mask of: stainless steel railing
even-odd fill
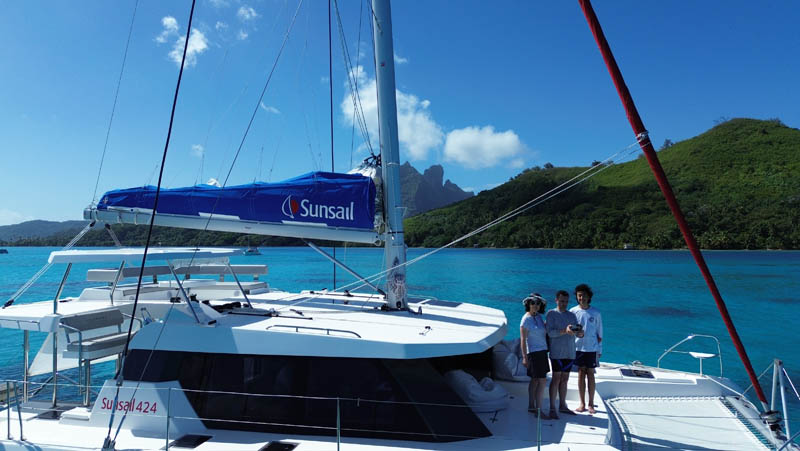
[[[161,410],[156,414],[147,414],[117,409],[116,414],[120,416],[156,418],[164,420],[164,449],[168,450],[174,446],[173,440],[177,438],[174,430],[170,429],[170,422],[174,420],[192,420],[255,426],[282,427],[318,431],[323,435],[335,435],[338,449],[345,433],[356,434],[375,433],[406,438],[413,437],[423,438],[432,436],[458,440],[480,439],[480,435],[445,433],[437,431],[424,431],[389,429],[385,427],[366,428],[347,423],[347,408],[387,405],[401,405],[416,409],[425,407],[443,409],[446,413],[447,409],[471,409],[469,405],[459,404],[431,403],[404,401],[378,400],[342,397],[306,396],[263,394],[223,391],[194,390],[168,387],[163,388],[139,387],[135,391],[166,391],[162,399],[166,399],[166,409]],[[310,401],[335,403],[335,418],[328,420],[315,419],[316,423],[303,424],[275,421],[260,421],[244,419],[217,418],[197,415],[189,416],[175,412],[173,404],[177,398],[172,394],[176,391],[186,394],[199,393],[236,396],[242,396],[250,398],[279,400],[299,402]],[[22,405],[16,397],[13,405],[9,402],[0,411],[8,410],[8,437],[12,440],[11,427],[11,409],[15,408],[19,417],[20,438],[23,430],[22,412],[51,412],[53,407],[39,406],[34,404]],[[60,383],[61,389],[74,388],[79,389],[87,387],[81,384]],[[54,388],[52,383],[29,382],[32,386],[40,385],[39,390],[46,388]],[[8,380],[0,382],[12,386],[21,381]],[[541,430],[537,434],[537,444],[542,444]],[[541,429],[541,418],[536,418],[537,429]],[[74,407],[64,405],[65,410]],[[91,387],[99,390],[102,386]]]
[[[657,361],[657,367],[661,369],[661,360],[669,354],[673,353],[682,354],[687,354],[699,360],[700,370],[700,374],[703,375],[703,360],[709,358],[718,357],[719,363],[719,377],[723,377],[723,369],[721,348],[719,340],[714,336],[710,335],[696,334],[692,333],[663,352]],[[711,339],[716,342],[717,352],[716,354],[702,353],[698,352],[677,350],[679,346],[696,338],[702,338]]]

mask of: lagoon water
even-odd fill
[[[485,249],[447,249],[408,267],[409,292],[448,300],[472,302],[500,309],[506,313],[509,325],[508,339],[517,337],[519,320],[522,313],[521,299],[534,290],[548,298],[548,308],[554,307],[554,293],[561,288],[571,292],[577,283],[588,283],[594,291],[593,305],[602,312],[605,332],[603,361],[624,363],[638,360],[648,365],[655,365],[658,357],[665,349],[691,333],[714,335],[721,340],[725,375],[745,388],[749,382],[710,294],[688,251],[521,250]],[[793,381],[800,382],[800,339],[796,323],[800,317],[800,251],[715,251],[704,254],[757,373],[761,373],[776,357],[783,360]],[[270,273],[263,278],[273,287],[289,291],[334,287],[332,264],[308,248],[261,248],[262,255],[233,258],[233,264],[268,264]],[[9,255],[0,255],[0,301],[5,302],[18,288],[44,265],[52,248],[9,248]],[[21,379],[22,332],[0,329],[0,379]],[[382,249],[336,248],[337,257],[361,274],[369,275],[379,271],[383,257]],[[63,274],[64,265],[55,265],[17,302],[28,302],[52,299]],[[85,281],[87,265],[74,265],[63,296],[78,295],[82,289],[92,285]],[[698,372],[697,361],[685,354],[673,354],[662,361],[665,367]],[[684,350],[716,352],[712,342],[693,340]],[[800,423],[800,404],[790,388],[792,423]],[[95,373],[96,383],[113,372],[113,364],[105,364]],[[338,269],[336,288],[354,281],[352,277]],[[703,371],[718,375],[718,364],[712,359],[705,362]],[[409,249],[409,260],[425,253],[430,249]],[[769,397],[771,371],[761,379]],[[44,338],[33,333],[32,348],[36,349]],[[572,295],[569,304],[576,304]]]

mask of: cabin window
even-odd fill
[[[126,380],[140,380],[154,382],[178,380],[182,388],[187,389],[186,395],[197,414],[209,428],[335,436],[337,404],[338,397],[342,436],[422,441],[447,442],[490,436],[489,432],[471,410],[450,388],[428,359],[402,360],[191,353],[153,350],[147,369],[143,369],[151,350],[131,350],[126,360],[123,375]]]

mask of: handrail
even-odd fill
[[[142,328],[144,324],[142,319],[132,315],[126,314],[128,313],[121,312],[123,316],[124,316],[132,320],[132,321],[135,320],[139,322],[140,328],[141,329]]]
[[[165,445],[162,449],[168,450],[172,448],[171,439],[175,438],[175,433],[169,422],[177,420],[202,420],[217,421],[221,423],[295,427],[303,427],[333,433],[338,433],[340,437],[344,437],[346,432],[356,432],[365,430],[354,425],[347,427],[345,411],[343,403],[363,403],[427,406],[432,406],[465,409],[472,409],[468,404],[429,403],[406,401],[375,400],[344,397],[308,396],[264,394],[209,390],[196,390],[168,387],[138,387],[137,390],[144,390],[163,393],[166,400],[166,411],[160,411],[155,417],[165,420]],[[331,420],[330,426],[322,424],[306,424],[276,421],[254,421],[242,419],[216,418],[197,415],[182,415],[171,407],[172,395],[173,390],[185,393],[207,393],[245,396],[255,399],[279,399],[320,400],[339,403],[338,416],[338,429]],[[409,436],[430,436],[432,432],[391,430],[385,429],[375,430],[369,429],[373,432],[379,432],[387,434],[399,434]],[[442,436],[467,439],[476,437],[458,434],[447,434],[435,433]],[[45,407],[27,406],[26,409],[33,411],[50,409]],[[134,417],[146,417],[130,410],[124,414]],[[544,441],[537,430],[536,445],[540,446]],[[540,425],[540,420],[537,414],[536,423]],[[16,382],[9,379],[8,383]],[[153,418],[152,414],[147,416],[149,418]],[[779,448],[782,444],[776,444]],[[61,384],[65,386],[70,384]]]
[[[719,340],[714,336],[711,335],[697,334],[692,333],[663,352],[657,361],[657,368],[661,368],[660,363],[665,356],[671,353],[690,353],[687,351],[675,351],[675,349],[682,344],[695,338],[709,338],[715,340],[717,347],[717,356],[719,360],[720,377],[723,377],[723,369],[721,348]],[[702,358],[700,360],[701,375],[702,373]]]
[[[18,381],[13,381],[5,380],[6,390],[6,404],[4,408],[0,410],[7,410],[7,440],[13,440],[13,436],[11,434],[11,411],[12,407],[11,402],[12,384],[13,386],[13,394],[15,406],[18,414],[20,435],[20,441],[25,441],[23,430],[23,424],[21,415],[21,411],[19,399],[19,392]]]
[[[80,385],[83,372],[82,368],[83,356],[83,344],[82,331],[74,327],[64,324],[60,324],[61,327],[71,330],[78,333],[78,381]],[[64,333],[68,344],[70,344],[69,333]]]
[[[359,334],[353,331],[340,329],[324,328],[318,327],[279,324],[267,326],[265,330],[268,330],[272,328],[284,328],[295,329],[295,332],[300,332],[300,329],[309,330],[313,330],[326,331],[326,335],[331,335],[330,332],[338,332],[352,334],[358,338],[362,338]]]
[[[223,423],[230,423],[275,426],[298,427],[336,432],[341,437],[343,431],[358,432],[363,432],[367,431],[420,437],[433,435],[461,439],[471,439],[477,437],[470,435],[435,432],[407,431],[383,429],[367,429],[356,427],[345,427],[342,420],[347,419],[342,414],[343,408],[338,408],[336,426],[330,426],[315,424],[302,424],[275,422],[206,417],[197,415],[193,416],[174,415],[171,408],[172,392],[177,391],[185,393],[208,393],[234,395],[261,398],[284,398],[303,400],[320,400],[340,403],[345,402],[362,404],[367,403],[441,407],[463,409],[473,409],[467,404],[430,403],[407,401],[380,400],[344,397],[310,396],[266,394],[210,390],[196,390],[168,387],[138,387],[137,390],[148,390],[158,392],[166,392],[166,413],[151,414],[145,415],[130,411],[124,413],[133,417],[164,418],[165,422],[165,450],[170,450],[170,420],[188,420],[215,421]],[[32,405],[25,407],[31,411],[48,411],[52,408]],[[60,384],[58,385],[73,387],[78,384]],[[13,383],[18,381],[8,380],[7,383]]]

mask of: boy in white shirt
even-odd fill
[[[601,351],[603,333],[601,313],[595,308],[590,306],[593,293],[590,287],[586,284],[581,284],[575,287],[575,295],[579,305],[569,310],[577,316],[578,324],[582,326],[584,332],[583,337],[575,338],[576,350],[575,366],[579,367],[578,384],[580,403],[575,412],[583,412],[588,410],[589,414],[594,414],[595,369],[598,365],[598,356]],[[586,397],[584,392],[588,387],[588,409],[585,401]]]

